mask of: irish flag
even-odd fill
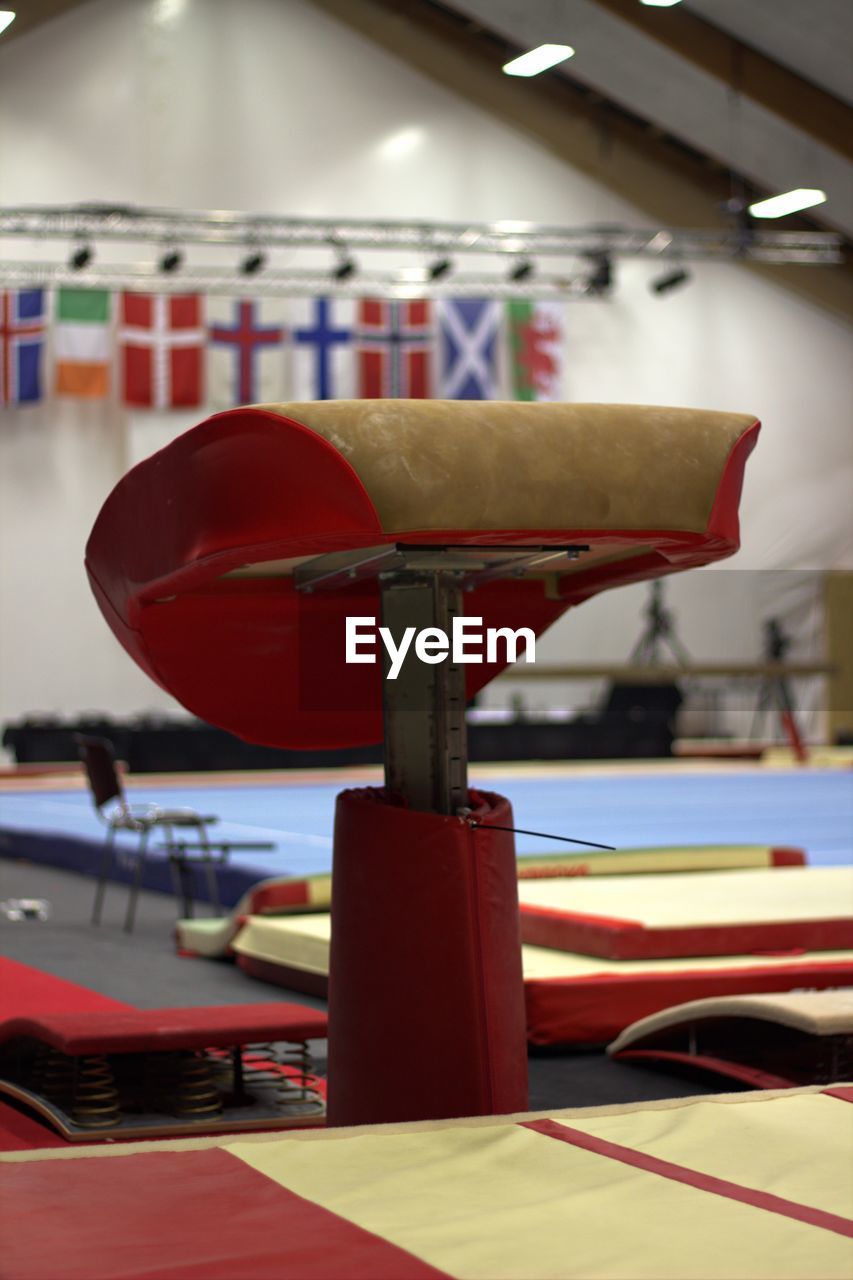
[[[56,364],[56,394],[90,398],[102,398],[107,395],[109,384],[110,332],[110,293],[99,289],[59,288],[57,295],[54,352]]]
[[[565,355],[564,304],[550,300],[518,300],[507,303],[512,398],[524,401],[560,401],[563,397],[564,359]]]

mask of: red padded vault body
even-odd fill
[[[374,577],[328,593],[299,593],[292,572],[306,557],[385,545],[589,546],[571,571],[477,584],[466,596],[466,614],[483,617],[485,627],[530,627],[539,635],[566,610],[602,589],[722,559],[738,548],[737,509],[746,459],[755,442],[758,426],[750,416],[626,406],[410,401],[363,401],[245,407],[216,415],[129,471],[101,510],[87,546],[86,565],[92,588],[109,626],[140,667],[195,714],[252,742],[289,748],[358,745],[382,740],[380,666],[344,663],[344,617],[379,615],[379,590]],[[489,682],[505,665],[484,663],[465,670],[469,697]],[[515,521],[495,527],[494,516]]]

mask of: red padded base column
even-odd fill
[[[512,833],[472,827],[457,817],[413,811],[387,802],[381,788],[341,792],[337,801],[332,889],[332,941],[330,963],[328,1124],[349,1125],[515,1112],[527,1109],[527,1061],[514,842]],[[492,793],[468,793],[476,822],[513,826],[510,802]]]

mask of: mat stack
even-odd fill
[[[695,847],[623,850],[613,853],[526,856],[518,860],[528,1041],[537,1045],[605,1043],[636,1021],[689,1000],[853,986],[853,869],[807,867],[802,851],[751,846]],[[329,876],[264,881],[244,898],[229,919],[180,921],[177,930],[178,947],[186,953],[219,957],[230,952],[248,975],[294,990],[322,996],[327,992],[331,929]]]

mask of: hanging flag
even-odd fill
[[[42,380],[41,376],[45,337],[45,296],[42,288],[0,291],[0,405],[11,405],[36,402],[42,398]]]
[[[122,296],[120,337],[122,344],[124,397],[127,404],[157,408],[188,407],[198,405],[202,399],[202,361],[204,337],[201,314],[201,298],[197,295],[142,294],[125,292]]]
[[[209,396],[214,405],[221,407],[282,400],[284,392],[284,343],[286,331],[280,319],[282,303],[275,299],[259,301],[218,299],[211,301],[208,315],[209,369]]]
[[[87,398],[104,398],[109,391],[110,331],[110,295],[107,290],[94,289],[60,288],[57,294],[53,347],[56,366],[56,394]]]
[[[354,303],[347,299],[314,298],[294,300],[291,314],[292,360],[292,398],[297,401],[351,398],[355,395],[353,353],[353,329]]]
[[[499,399],[498,339],[501,317],[501,304],[495,301],[476,299],[446,299],[438,301],[437,312],[439,364],[437,396],[449,399]]]
[[[363,299],[359,304],[357,339],[358,346],[359,396],[366,398],[427,398],[431,395],[433,326],[430,302],[423,300],[401,301],[393,300]]]
[[[564,304],[555,301],[513,300],[508,303],[509,339],[512,393],[514,399],[526,401],[560,401],[563,397],[563,384],[565,353]]]

